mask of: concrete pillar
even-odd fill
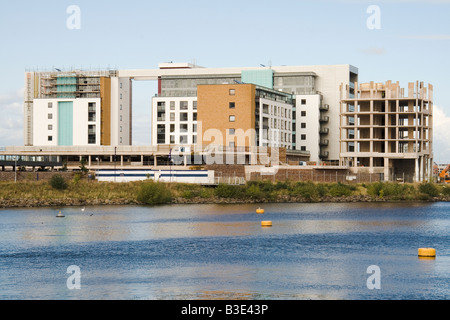
[[[389,181],[390,177],[389,176],[389,158],[384,158],[384,180],[385,182]]]
[[[420,181],[423,181],[425,179],[424,170],[424,157],[422,157],[424,156],[420,157]]]
[[[121,162],[121,167],[123,167],[123,155],[120,156]]]
[[[415,182],[419,182],[420,181],[419,174],[419,167],[418,158],[416,158],[415,161],[415,176],[414,178]]]

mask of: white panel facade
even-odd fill
[[[59,130],[58,117],[58,102],[73,102],[73,146],[86,146],[90,145],[99,146],[100,142],[101,123],[100,119],[101,109],[101,99],[97,98],[87,98],[83,99],[35,99],[33,102],[33,140],[35,146],[58,146],[58,134]],[[89,143],[89,126],[94,126],[90,128],[95,128],[95,143]],[[90,118],[89,111],[89,104],[94,104],[95,108],[95,116]]]

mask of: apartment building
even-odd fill
[[[385,83],[366,83],[355,86],[355,94],[350,94],[350,89],[348,85],[341,85],[341,132],[340,136],[341,146],[340,160],[342,165],[351,167],[355,173],[360,172],[379,173],[385,181],[422,181],[432,178],[433,154],[433,85],[425,86],[423,82],[409,82],[407,91],[397,83],[389,81]]]
[[[232,68],[205,68],[190,64],[178,63],[164,63],[154,70],[120,70],[120,76],[131,77],[136,80],[158,80],[158,93],[152,103],[152,144],[163,144],[199,141],[199,132],[203,133],[218,126],[217,122],[211,121],[202,124],[202,131],[199,131],[199,120],[204,116],[219,115],[214,104],[209,104],[209,111],[201,115],[194,108],[195,103],[200,104],[198,89],[205,85],[229,85],[252,84],[269,91],[290,95],[291,105],[291,119],[282,120],[269,117],[265,125],[260,117],[260,124],[255,117],[255,126],[263,123],[255,135],[255,144],[264,146],[272,143],[279,143],[289,149],[310,152],[310,160],[316,162],[326,161],[337,164],[339,162],[340,102],[339,85],[343,83],[349,86],[351,94],[353,94],[354,84],[358,78],[358,69],[350,65],[310,66],[287,66]],[[286,130],[279,136],[267,136],[268,132],[260,131],[264,126],[275,129],[274,121],[277,121],[276,127],[280,130]],[[173,109],[169,119],[169,111],[163,117],[162,110],[171,104]],[[182,101],[187,102],[187,109],[183,110],[177,104]],[[253,102],[248,105],[248,114],[253,116],[252,105],[257,106]],[[233,141],[223,141],[227,147]],[[284,121],[291,123],[287,129]],[[221,98],[227,97],[226,89]],[[252,125],[242,124],[247,129]],[[193,120],[197,113],[197,120]]]
[[[29,72],[25,73],[24,142],[25,146],[89,146],[132,145],[132,84],[130,78],[119,77],[117,71],[56,71],[54,72]]]

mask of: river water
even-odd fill
[[[155,207],[119,206],[60,208],[66,218],[56,218],[59,209],[52,208],[0,210],[0,300],[45,299],[49,300],[84,299],[206,300],[230,299],[267,300],[339,299],[352,300],[395,299],[446,300],[450,298],[450,203],[352,203],[338,204],[321,203],[317,204],[264,204],[265,214],[256,214],[257,205],[176,205]],[[436,248],[437,256],[433,259],[420,259],[416,252],[423,247]],[[274,225],[270,228],[261,228],[261,220],[270,220]],[[79,270],[67,269],[75,265]],[[375,265],[377,270],[368,268]]]

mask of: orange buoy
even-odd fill
[[[261,224],[262,227],[272,227],[272,221],[262,221]]]
[[[436,250],[433,248],[419,248],[418,251],[418,256],[421,257],[435,257],[436,255]]]
[[[264,209],[258,208],[256,211],[257,214],[264,214],[265,210],[264,212]]]

